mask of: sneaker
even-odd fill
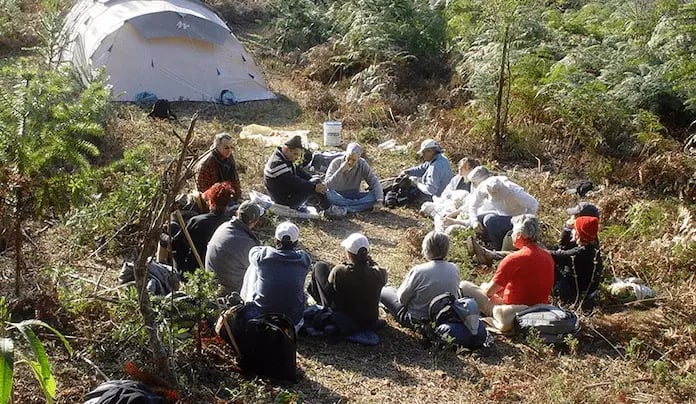
[[[343,207],[337,205],[333,205],[324,211],[326,212],[324,212],[326,216],[334,218],[342,217],[346,216],[347,212],[347,209]]]

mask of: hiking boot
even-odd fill
[[[493,264],[494,254],[490,251],[481,246],[472,236],[467,239],[467,248],[469,251],[473,251],[473,255],[475,256],[478,263],[487,266]]]
[[[338,218],[346,216],[347,212],[347,209],[343,207],[337,205],[333,205],[324,211],[324,215],[331,218]]]

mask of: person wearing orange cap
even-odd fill
[[[596,241],[599,227],[598,218],[593,216],[581,216],[574,219],[574,236],[577,246],[569,249],[559,249],[551,252],[556,265],[556,273],[553,294],[565,304],[585,304],[590,303],[595,295],[603,275],[603,265],[599,247]]]

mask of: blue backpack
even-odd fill
[[[432,298],[429,307],[429,313],[432,330],[432,338],[439,344],[451,344],[471,350],[479,349],[487,342],[488,334],[484,325],[480,320],[479,308],[475,300],[469,297],[457,298],[452,294],[448,292]]]

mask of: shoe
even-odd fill
[[[347,209],[343,207],[337,205],[333,205],[324,211],[324,212],[327,217],[336,218],[343,217],[347,215]]]
[[[471,247],[473,251],[478,263],[482,265],[491,265],[493,262],[493,258],[491,252],[486,249],[480,245],[474,239],[470,237],[469,239],[471,243]]]

